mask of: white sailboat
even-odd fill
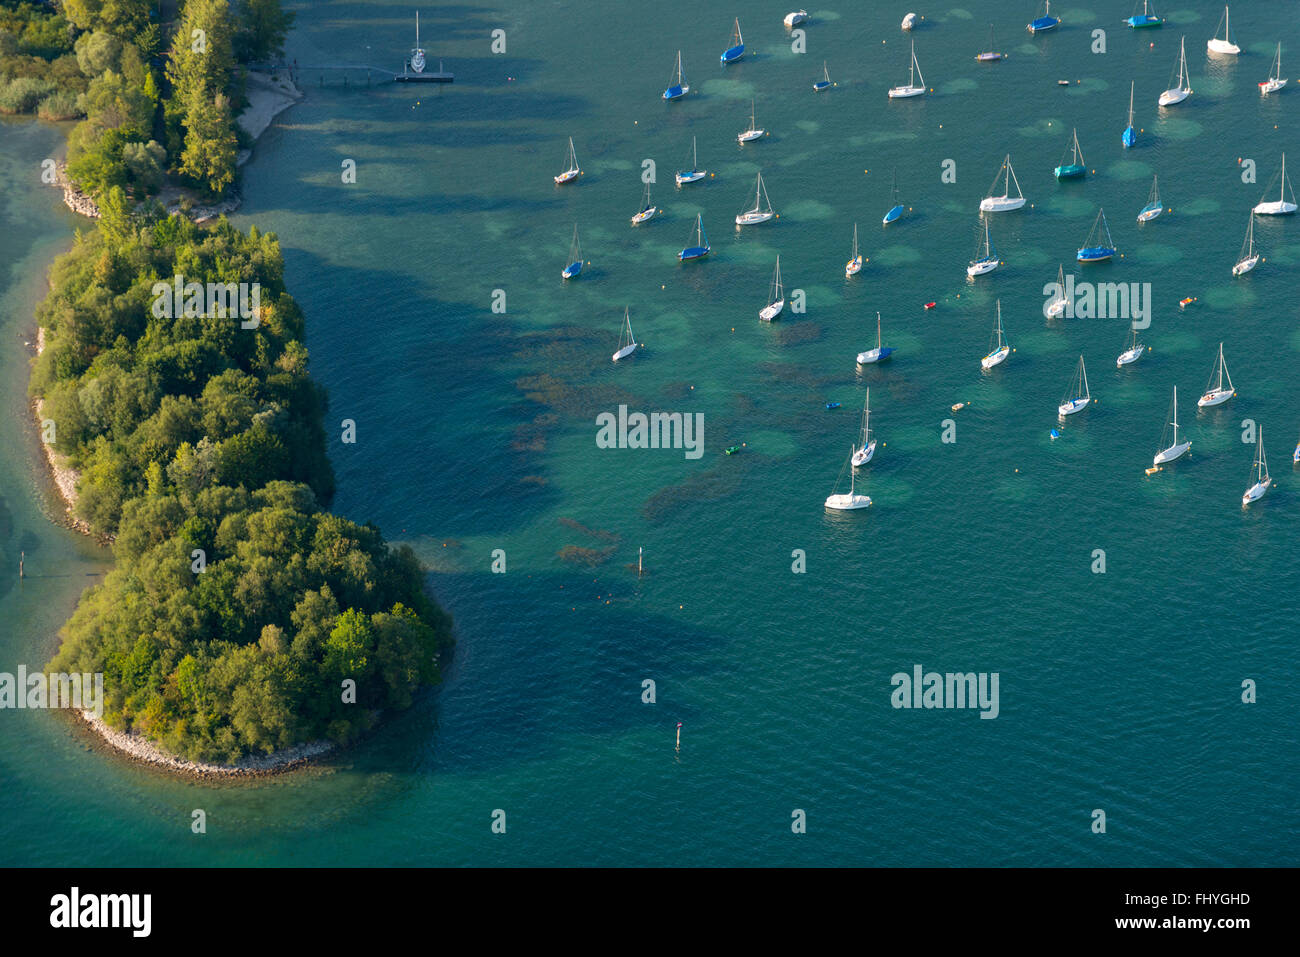
[[[1131,324],[1130,339],[1128,346],[1117,358],[1116,362],[1117,368],[1134,363],[1140,359],[1144,353],[1146,347],[1137,340],[1137,327]]]
[[[776,216],[766,192],[761,172],[758,172],[756,180],[756,194],[754,207],[743,210],[734,218],[737,226],[751,225],[766,222]]]
[[[1281,90],[1287,83],[1287,79],[1281,77],[1280,60],[1280,43],[1279,41],[1272,66],[1270,68],[1269,79],[1258,84],[1262,96]]]
[[[1235,396],[1235,391],[1226,367],[1223,352],[1223,346],[1222,341],[1219,345],[1215,366],[1207,385],[1204,393],[1198,400],[1198,407],[1210,407],[1220,405]]]
[[[617,362],[633,354],[639,346],[634,337],[630,323],[629,309],[625,306],[625,322],[620,335],[619,348],[612,356],[612,361]]]
[[[632,217],[630,221],[633,226],[647,221],[655,216],[658,211],[651,201],[650,194],[650,185],[646,183],[640,211]]]
[[[888,358],[894,350],[892,347],[883,347],[881,332],[881,319],[879,311],[877,317],[877,343],[875,347],[858,354],[857,361],[859,365],[876,363]]]
[[[983,255],[971,260],[966,270],[968,278],[972,278],[989,273],[998,267],[999,259],[991,243],[988,220],[984,218],[984,232]]]
[[[692,158],[690,167],[684,170],[679,170],[674,177],[678,187],[701,180],[707,175],[707,171],[698,167],[698,161],[696,137],[692,137]]]
[[[997,302],[997,318],[994,333],[995,341],[991,343],[992,348],[988,354],[981,359],[982,370],[987,371],[1002,363],[1008,357],[1010,350],[1009,344],[1005,342],[1000,311],[1000,298]]]
[[[1083,358],[1081,354],[1070,388],[1058,406],[1058,413],[1062,417],[1076,413],[1086,408],[1092,402],[1086,377],[1086,371]]]
[[[568,151],[566,155],[565,165],[562,169],[561,173],[553,177],[556,184],[561,185],[575,180],[582,172],[577,161],[573,141],[570,136],[568,143]]]
[[[1007,154],[1003,163],[989,189],[989,194],[980,202],[980,211],[985,212],[1009,211],[1021,208],[1025,203],[1025,199],[1014,173],[1011,163],[1009,154]],[[995,193],[999,180],[1005,180],[1000,194]],[[1010,187],[1013,182],[1016,186],[1017,191],[1015,196],[1010,195]]]
[[[1262,257],[1256,250],[1253,238],[1253,229],[1254,215],[1252,211],[1248,218],[1248,228],[1239,257],[1232,270],[1233,277],[1238,277],[1247,273],[1254,269]]]
[[[1216,26],[1215,36],[1207,42],[1207,48],[1209,52],[1232,55],[1240,54],[1240,47],[1231,41],[1230,36],[1229,8],[1226,4],[1220,23],[1223,27],[1223,40],[1218,39],[1218,29]]]
[[[776,261],[768,299],[768,305],[759,312],[759,318],[763,321],[770,321],[776,319],[781,313],[785,304],[785,300],[780,270],[779,254]]]
[[[872,503],[869,496],[855,493],[855,474],[850,467],[851,485],[850,493],[844,494],[831,494],[825,501],[825,508],[835,510],[855,510],[869,507]]]
[[[1161,437],[1160,447],[1153,458],[1153,466],[1159,466],[1173,461],[1179,458],[1189,450],[1192,443],[1190,441],[1180,442],[1178,432],[1177,409],[1177,390],[1175,385],[1173,392],[1173,398],[1171,403],[1170,418]],[[1169,445],[1165,444],[1169,437],[1169,430],[1172,426],[1172,440]]]
[[[1062,265],[1058,268],[1057,297],[1046,305],[1045,313],[1048,318],[1058,318],[1063,314],[1070,304],[1066,294],[1066,284]]]
[[[1153,175],[1153,184],[1149,195],[1148,202],[1139,213],[1137,217],[1137,223],[1146,223],[1159,216],[1164,210],[1158,191],[1158,176]]]
[[[410,70],[417,74],[422,74],[427,64],[426,56],[424,49],[420,46],[419,31],[419,13],[417,10],[416,15],[416,37],[415,46],[411,51],[408,60]]]
[[[1192,92],[1187,71],[1185,53],[1185,36],[1180,41],[1180,55],[1177,80],[1174,86],[1160,94],[1158,101],[1159,106],[1173,105],[1184,101]]]
[[[897,86],[888,90],[888,97],[893,98],[901,98],[914,97],[925,93],[924,79],[921,73],[914,49],[914,40],[912,46],[909,84],[902,86]],[[916,80],[919,75],[922,84],[917,85]]]
[[[738,142],[742,144],[760,139],[766,135],[766,130],[761,128],[757,128],[755,120],[754,101],[751,99],[751,121],[749,127],[737,135]]]
[[[862,424],[861,439],[861,446],[855,446],[851,459],[853,467],[859,467],[868,463],[872,460],[877,444],[876,440],[872,438],[869,426],[869,387],[866,392]]]
[[[846,279],[860,272],[863,265],[863,257],[859,254],[858,233],[858,228],[856,222],[854,228],[853,249],[851,259],[846,263],[845,270]]]
[[[1262,440],[1262,426],[1259,426],[1256,437],[1257,454],[1253,464],[1251,477],[1252,483],[1243,494],[1242,501],[1243,507],[1248,505],[1260,499],[1272,486]]]
[[[1285,153],[1283,153],[1279,177],[1279,199],[1275,201],[1262,201],[1254,207],[1253,212],[1259,215],[1288,215],[1294,213],[1297,208],[1293,189],[1291,191],[1292,198],[1289,202],[1286,198],[1287,192],[1291,185],[1286,174],[1285,163]],[[1273,182],[1269,182],[1270,189]],[[1268,195],[1268,188],[1264,194]]]

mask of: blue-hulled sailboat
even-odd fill
[[[830,81],[826,62],[824,61],[823,79],[815,82],[812,89],[816,92],[822,92],[827,90],[832,86],[832,82]]]
[[[1099,262],[1111,259],[1116,252],[1104,215],[1104,210],[1099,210],[1098,217],[1083,247],[1078,250],[1076,259],[1080,262]]]
[[[1122,135],[1122,143],[1125,148],[1130,148],[1134,146],[1136,141],[1136,132],[1133,123],[1133,108],[1135,83],[1131,80],[1130,103],[1127,125]]]
[[[1060,165],[1055,168],[1054,175],[1060,180],[1071,178],[1082,178],[1086,173],[1086,167],[1077,136],[1077,128],[1073,133],[1073,154],[1071,163],[1064,162],[1064,154]]]
[[[885,215],[882,220],[882,225],[888,225],[900,219],[904,212],[904,206],[898,203],[898,192],[895,167],[891,196],[893,205]]]
[[[1035,34],[1052,30],[1059,26],[1061,22],[1061,18],[1053,17],[1050,13],[1050,0],[1045,0],[1045,12],[1043,16],[1036,18],[1027,25],[1027,29],[1031,34]]]
[[[683,262],[703,258],[711,251],[702,227],[702,215],[697,213],[697,224],[695,232],[695,245],[684,248],[678,255],[679,261]]]
[[[745,50],[738,19],[736,17],[730,46],[722,54],[720,58],[721,63],[725,65],[736,61],[743,57]]]
[[[684,82],[683,76],[681,50],[677,51],[675,79],[664,92],[662,95],[664,100],[671,101],[685,96],[689,92],[690,86]]]
[[[569,257],[569,263],[562,272],[562,278],[566,280],[577,277],[580,273],[583,265],[578,234],[578,226],[575,224],[574,232]]]
[[[1136,29],[1157,27],[1161,27],[1164,22],[1163,18],[1154,15],[1149,9],[1149,5],[1148,0],[1143,0],[1142,6],[1143,10],[1142,14],[1135,13],[1124,21],[1131,28]]]

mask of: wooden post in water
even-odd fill
[[[25,550],[20,553],[20,580],[25,577],[24,567],[25,555]]]

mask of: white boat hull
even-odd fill
[[[1215,38],[1207,41],[1207,50],[1210,52],[1229,55],[1236,55],[1240,53],[1240,47],[1225,40]]]
[[[989,370],[1005,361],[1009,354],[1010,350],[1008,346],[1002,346],[1001,348],[981,359],[981,365],[984,370]]]
[[[905,31],[909,31],[915,26],[916,14],[914,13],[908,13],[901,22],[901,29]]]
[[[856,494],[834,494],[828,497],[825,502],[825,508],[835,510],[853,510],[866,508],[871,506],[872,502],[869,496]]]
[[[1183,102],[1189,95],[1191,91],[1178,88],[1166,90],[1161,94],[1158,100],[1158,105],[1163,106],[1168,106]]]
[[[888,98],[908,98],[922,95],[926,92],[924,87],[912,86],[900,86],[888,90]]]
[[[1065,299],[1058,299],[1048,305],[1046,314],[1050,318],[1059,318],[1064,312],[1069,305],[1069,301]]]
[[[1270,487],[1271,479],[1270,480],[1256,483],[1246,490],[1242,498],[1242,505],[1245,506],[1263,497]]]
[[[1287,84],[1288,80],[1284,78],[1274,78],[1259,84],[1261,95],[1267,95],[1283,88]]]
[[[612,355],[612,361],[617,362],[633,354],[638,347],[638,343],[632,343],[622,348]]]
[[[876,440],[872,439],[867,445],[862,448],[858,449],[854,452],[851,460],[854,467],[859,467],[868,463],[872,460],[876,446]]]
[[[771,220],[775,214],[771,212],[747,212],[736,216],[735,221],[738,226],[759,224]]]
[[[554,177],[554,182],[558,185],[564,184],[572,181],[580,175],[581,169],[571,169],[560,174]]]
[[[642,211],[635,215],[631,218],[631,224],[636,225],[645,222],[651,219],[656,215],[658,211],[656,207],[652,207]]]
[[[1061,416],[1071,415],[1083,410],[1090,404],[1091,400],[1089,397],[1081,397],[1058,405],[1058,411]]]
[[[738,142],[744,143],[760,139],[765,135],[766,131],[762,129],[753,129],[738,134]]]
[[[1157,453],[1153,458],[1153,465],[1156,466],[1174,461],[1179,458],[1190,449],[1191,442],[1189,441],[1174,445]]]
[[[1143,354],[1145,346],[1139,345],[1131,349],[1127,350],[1119,355],[1116,360],[1117,368],[1126,365],[1131,364],[1139,360]]]
[[[1233,267],[1232,273],[1234,277],[1240,276],[1249,272],[1255,268],[1259,261],[1260,255],[1254,255],[1240,261]]]
[[[1137,223],[1143,223],[1148,222],[1158,217],[1163,211],[1163,207],[1159,207],[1151,210],[1145,210],[1140,213],[1137,218]]]
[[[989,273],[998,267],[999,263],[997,259],[986,259],[972,262],[966,269],[967,276],[972,278],[981,275]]]
[[[1224,403],[1234,396],[1235,392],[1231,390],[1222,389],[1209,392],[1201,396],[1198,400],[1198,406],[1203,408],[1216,406]]]
[[[783,310],[786,301],[782,299],[771,304],[760,311],[759,316],[760,320],[766,321],[770,321],[778,317]]]
[[[1281,200],[1276,201],[1262,202],[1254,207],[1253,212],[1258,215],[1286,215],[1293,214],[1297,208],[1297,204]]]
[[[882,349],[872,349],[858,354],[856,360],[858,364],[871,364],[880,361],[882,357]]]
[[[998,212],[1015,210],[1023,207],[1026,200],[1022,197],[1014,197],[1004,196],[998,197],[990,196],[984,198],[980,204],[980,211],[985,212]]]
[[[808,14],[804,9],[796,12],[792,12],[786,15],[783,22],[786,28],[790,29],[808,20]]]
[[[859,256],[847,263],[845,269],[846,278],[850,277],[861,271],[863,263],[861,256]]]
[[[677,173],[675,177],[676,183],[679,186],[701,180],[707,175],[707,171],[701,170],[684,173]]]

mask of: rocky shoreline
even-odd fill
[[[323,741],[312,742],[261,756],[248,757],[232,765],[221,765],[190,761],[169,754],[139,735],[113,729],[100,717],[89,711],[81,711],[80,715],[88,729],[116,750],[134,759],[169,771],[202,779],[262,777],[299,769],[310,764],[317,758],[333,750],[334,744]]]

